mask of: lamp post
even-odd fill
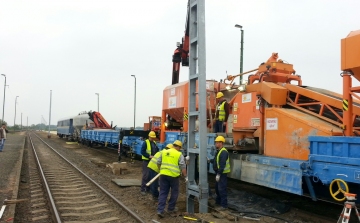
[[[16,96],[15,101],[15,109],[14,122],[14,131],[15,133],[15,128],[16,114],[16,110],[17,98],[20,96]]]
[[[97,94],[97,102],[98,108],[97,109],[99,113],[99,93],[95,93],[96,96]]]
[[[244,73],[243,72],[243,45],[244,41],[243,43],[244,35],[244,30],[243,30],[241,25],[236,24],[235,26],[236,28],[240,28],[241,33],[241,37],[240,52],[240,74]],[[243,77],[241,74],[240,79],[240,84],[242,84]]]
[[[6,75],[4,74],[0,74],[5,77],[4,88],[4,93],[3,104],[3,108],[2,121],[4,124],[4,112],[5,100],[5,96],[6,82]]]
[[[134,124],[133,125],[135,130],[135,125],[136,111],[136,76],[134,75],[130,75],[133,77],[134,77],[135,82],[134,89]]]
[[[51,117],[51,112],[52,98],[52,90],[50,90],[50,102],[49,117],[49,121],[48,134],[48,138],[51,138],[50,131]]]

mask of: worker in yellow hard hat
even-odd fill
[[[167,144],[164,150],[157,152],[150,161],[147,167],[149,168],[149,178],[150,180],[154,178],[159,172],[159,167],[158,169],[157,161],[160,156],[160,153],[167,150],[168,149],[173,148],[173,144]],[[157,178],[150,186],[150,190],[152,194],[153,198],[153,200],[157,201],[159,196],[158,185],[159,187],[158,180]]]
[[[216,109],[216,113],[214,121],[214,133],[222,132],[226,132],[226,126],[230,110],[230,107],[228,103],[224,97],[224,95],[222,92],[218,92],[216,96],[217,104]]]
[[[142,146],[141,151],[143,163],[142,166],[142,174],[141,193],[142,195],[146,195],[146,193],[150,191],[150,187],[146,187],[146,183],[150,180],[149,175],[149,168],[147,167],[151,158],[159,151],[159,149],[155,143],[156,135],[154,131],[150,131],[148,135],[148,139],[145,140]]]
[[[159,217],[164,218],[164,212],[166,205],[167,198],[171,188],[171,193],[170,198],[168,202],[168,206],[167,211],[170,215],[174,215],[177,210],[175,206],[178,198],[179,192],[179,177],[181,173],[187,179],[186,165],[184,157],[180,151],[182,147],[182,142],[178,140],[173,142],[173,147],[161,153],[159,158],[157,162],[159,166],[160,172],[160,187],[159,200],[157,209],[157,213]]]
[[[216,183],[215,188],[217,197],[216,198],[216,204],[221,206],[219,210],[225,210],[228,208],[227,197],[227,174],[230,173],[230,167],[229,156],[228,152],[225,147],[224,149],[225,138],[222,136],[218,136],[215,140],[215,146],[217,150],[214,157],[213,165],[213,169],[216,174]]]

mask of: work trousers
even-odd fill
[[[222,124],[225,122],[217,120],[216,120],[214,124],[213,130],[214,128],[214,133],[223,132],[225,132],[226,128],[227,127]]]
[[[161,175],[160,178],[160,189],[158,205],[157,211],[161,213],[163,213],[165,209],[167,197],[171,188],[171,193],[170,198],[168,202],[168,206],[167,210],[172,212],[175,208],[179,193],[179,177],[172,177],[165,175]]]
[[[150,186],[150,190],[154,198],[158,198],[159,196],[159,192],[158,190],[159,182],[157,178]],[[154,171],[155,170],[149,168],[149,178],[150,180],[154,178],[158,173]]]
[[[216,204],[218,204],[225,208],[229,207],[228,206],[227,201],[227,174],[220,174],[220,178],[218,183],[217,181],[215,187],[217,197],[216,198]]]
[[[2,139],[0,142],[0,151],[2,151],[3,150],[6,139]]]
[[[150,190],[150,188],[145,185],[150,181],[149,174],[149,168],[147,167],[149,163],[149,160],[143,160],[142,167],[142,179],[141,188],[141,192],[146,192]]]

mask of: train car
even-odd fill
[[[73,122],[73,117],[67,117],[69,118],[65,118],[58,120],[57,125],[57,135],[61,138],[67,138],[72,136],[74,131]]]
[[[79,141],[81,133],[81,130],[88,127],[94,127],[94,123],[90,118],[90,116],[88,112],[82,112],[78,114],[78,115],[65,118],[59,120],[57,126],[57,135],[61,138],[67,138],[68,140]]]

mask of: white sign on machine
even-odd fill
[[[278,118],[266,118],[266,130],[278,130]]]
[[[175,88],[171,88],[170,93],[171,96],[175,95]]]
[[[170,97],[169,100],[168,104],[168,108],[176,108],[176,96],[172,97]]]

